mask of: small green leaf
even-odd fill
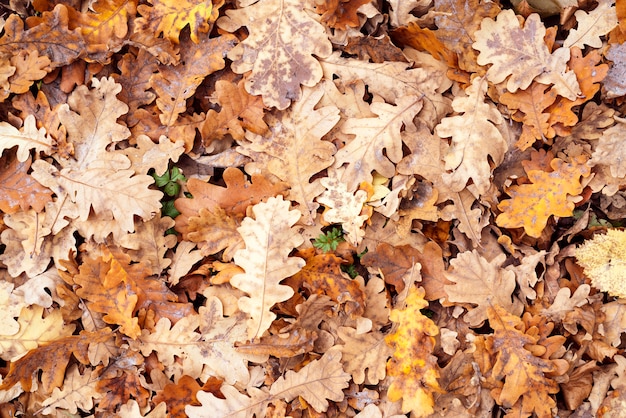
[[[320,249],[325,252],[335,251],[339,243],[344,241],[342,229],[335,226],[334,228],[326,233],[327,234],[322,234],[316,238],[313,244],[314,247]]]
[[[172,196],[177,196],[180,191],[181,185],[175,182],[168,182],[163,189],[164,193],[165,193],[169,196],[174,197]]]
[[[173,219],[177,217],[181,213],[175,208],[174,203],[174,201],[164,201],[166,202],[162,202],[162,209],[161,211],[163,216],[167,216],[173,218]]]

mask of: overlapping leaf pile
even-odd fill
[[[0,42],[0,209],[2,213],[0,263],[0,416],[191,417],[336,417],[385,418],[401,416],[617,416],[626,403],[626,346],[625,233],[620,231],[626,212],[625,79],[626,3],[619,1],[510,2],[467,0],[259,0],[245,1],[155,0],[37,0],[4,4]]]

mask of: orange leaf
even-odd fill
[[[203,388],[198,384],[196,380],[189,376],[183,375],[178,380],[177,384],[169,383],[160,391],[157,391],[157,395],[153,399],[154,405],[164,401],[167,406],[167,410],[170,418],[186,418],[187,416],[184,411],[186,405],[201,405],[196,398],[196,393]]]
[[[523,122],[522,133],[515,145],[523,151],[530,147],[537,139],[541,139],[546,143],[551,143],[548,139],[554,138],[555,132],[549,121],[551,112],[543,111],[553,104],[556,99],[557,95],[554,89],[550,88],[546,94],[545,90],[549,87],[546,85],[534,82],[525,90],[519,90],[514,93],[506,92],[500,96],[500,102],[506,105],[509,109],[521,112],[523,116],[512,115],[514,119]]]
[[[274,196],[286,190],[287,184],[281,182],[274,184],[261,175],[252,175],[252,182],[247,181],[243,172],[237,168],[229,167],[223,173],[222,177],[227,187],[222,187],[193,178],[187,182],[188,191],[193,195],[193,199],[180,198],[175,201],[175,206],[182,214],[176,218],[176,230],[184,234],[188,231],[189,218],[198,214],[200,208],[208,208],[221,207],[230,215],[245,215],[247,207],[255,204],[269,197]]]
[[[302,257],[306,260],[306,265],[297,273],[293,277],[294,280],[302,281],[303,285],[313,294],[322,295],[327,295],[333,300],[339,303],[346,303],[346,312],[357,317],[363,314],[365,306],[365,294],[363,290],[356,281],[352,280],[344,273],[341,270],[342,259],[331,253],[321,254],[315,254],[315,249],[311,249],[300,251],[296,255]]]
[[[72,354],[77,360],[86,365],[90,364],[88,353],[89,345],[93,343],[101,343],[112,337],[112,332],[108,327],[94,332],[82,331],[80,335],[69,336],[56,340],[32,350],[15,362],[11,362],[9,372],[4,378],[0,386],[0,390],[5,390],[20,382],[25,391],[31,391],[33,374],[42,369],[41,382],[44,393],[50,394],[52,389],[61,387],[65,377],[65,370]]]
[[[569,163],[557,158],[552,160],[551,165],[553,172],[548,172],[537,170],[530,170],[527,175],[531,183],[513,186],[507,189],[507,193],[512,199],[502,201],[497,207],[503,212],[497,216],[496,222],[500,227],[511,228],[524,227],[525,232],[532,237],[539,238],[546,225],[550,216],[572,216],[575,205],[572,201],[568,200],[569,195],[577,197],[583,190],[580,180],[581,176],[585,177],[589,176],[590,172],[586,157],[582,155],[575,158]]]
[[[409,46],[418,50],[427,52],[437,59],[445,62],[449,67],[457,67],[457,57],[455,53],[449,50],[437,36],[442,32],[431,30],[427,28],[421,28],[416,22],[410,22],[406,27],[400,27],[394,30],[391,34],[394,41],[404,46]]]
[[[504,386],[500,389],[495,389],[492,393],[499,404],[507,408],[512,408],[521,398],[521,405],[518,406],[519,416],[527,416],[534,412],[541,418],[552,417],[551,409],[557,404],[550,394],[559,393],[559,386],[554,380],[547,376],[557,371],[557,367],[553,361],[536,356],[525,347],[538,343],[538,337],[527,334],[522,319],[518,316],[510,314],[497,305],[487,311],[490,325],[494,330],[494,335],[487,337],[486,348],[497,359],[489,377],[497,381],[504,379]]]
[[[358,27],[360,24],[359,18],[357,14],[357,9],[361,6],[371,1],[369,0],[318,0],[316,3],[316,11],[321,15],[321,19],[328,27],[345,30],[349,27]]]
[[[217,80],[215,88],[215,97],[212,102],[219,104],[221,109],[217,112],[211,109],[207,113],[201,132],[205,147],[213,141],[222,139],[228,134],[237,140],[243,140],[245,130],[261,135],[267,131],[268,127],[263,119],[264,109],[263,102],[260,97],[250,95],[245,89],[243,78],[237,85],[225,80]]]

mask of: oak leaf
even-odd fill
[[[6,247],[0,256],[0,260],[4,263],[12,277],[17,277],[23,272],[32,277],[42,273],[47,270],[53,250],[53,239],[50,228],[47,224],[45,212],[40,214],[31,209],[27,211],[21,211],[4,216],[4,222],[8,228],[2,231],[0,236],[2,242]]]
[[[268,129],[267,123],[263,120],[264,110],[262,99],[251,95],[245,89],[244,80],[239,81],[236,85],[226,80],[217,80],[215,87],[215,94],[210,100],[214,103],[219,104],[220,108],[219,112],[212,109],[207,112],[205,121],[200,131],[206,147],[214,140],[220,140],[229,134],[234,140],[244,140],[245,130],[260,135],[264,135]]]
[[[349,386],[350,375],[343,370],[341,362],[342,353],[338,350],[332,350],[325,353],[319,360],[315,360],[309,363],[297,372],[290,370],[274,382],[270,389],[270,394],[278,398],[290,401],[297,397],[302,397],[316,412],[325,412],[329,405],[327,399],[337,402],[344,399],[343,389]]]
[[[626,156],[626,151],[619,145],[624,139],[624,124],[622,122],[603,130],[602,135],[596,145],[589,163],[595,166],[604,166],[608,167],[612,176],[616,178],[622,178],[626,177],[626,168],[623,163]]]
[[[10,92],[19,94],[26,93],[31,87],[34,81],[41,80],[47,75],[50,70],[50,59],[46,56],[40,56],[36,50],[31,51],[22,51],[18,54],[12,56],[10,62],[15,68],[15,73],[9,77],[10,87]]]
[[[2,151],[17,146],[17,158],[19,162],[24,162],[29,159],[31,149],[34,149],[37,153],[42,152],[48,155],[51,155],[53,142],[44,128],[37,128],[35,117],[29,114],[24,121],[24,125],[21,130],[17,129],[7,122],[0,122],[0,151]]]
[[[197,243],[203,256],[215,254],[221,251],[224,251],[221,258],[225,261],[230,261],[236,251],[242,248],[244,244],[237,229],[241,224],[243,216],[234,215],[230,217],[222,207],[216,207],[209,209],[205,208],[201,208],[197,215],[189,218],[184,237],[193,243]]]
[[[61,414],[64,412],[68,412],[72,414],[77,414],[78,410],[89,411],[94,407],[94,401],[98,401],[102,395],[96,389],[96,380],[89,368],[80,373],[78,366],[74,364],[67,369],[63,383],[61,388],[56,387],[52,390],[52,394],[42,402],[42,408],[41,413],[45,415]]]
[[[136,12],[137,4],[137,0],[100,0],[90,3],[90,10],[85,13],[79,13],[70,8],[71,29],[79,28],[85,40],[89,45],[89,54],[92,59],[96,59],[101,62],[106,62],[113,53],[118,51],[122,46],[128,32],[129,20],[134,19]]]
[[[496,19],[487,18],[483,19],[480,30],[474,33],[476,40],[472,47],[480,51],[477,60],[478,64],[483,65],[493,64],[486,73],[487,79],[494,83],[503,82],[508,76],[507,88],[511,93],[521,89],[526,89],[534,79],[540,83],[553,84],[555,89],[562,96],[574,101],[580,93],[580,89],[574,73],[566,70],[570,54],[569,49],[561,48],[551,53],[544,41],[546,30],[538,14],[531,14],[526,20],[522,28],[514,11],[509,9],[499,13]],[[508,45],[516,45],[516,48],[509,48]]]
[[[28,173],[31,163],[31,159],[30,155],[25,161],[19,162],[15,152],[8,152],[3,154],[0,160],[0,210],[5,213],[11,214],[19,210],[26,211],[32,207],[36,212],[42,212],[46,204],[52,200],[51,196],[52,192],[33,179]]]
[[[256,219],[246,217],[238,229],[246,244],[246,248],[238,250],[234,256],[235,264],[243,268],[246,273],[236,275],[229,280],[232,286],[245,292],[248,296],[241,297],[238,302],[239,308],[250,316],[247,323],[248,337],[252,339],[259,337],[269,328],[276,315],[270,311],[274,304],[288,299],[295,293],[291,287],[279,284],[282,280],[298,272],[306,264],[303,259],[296,257],[289,257],[289,253],[304,241],[293,226],[302,215],[298,211],[289,209],[290,203],[279,197],[270,197],[266,203],[258,203],[252,209]]]
[[[590,168],[584,155],[579,155],[569,163],[557,158],[553,159],[550,164],[552,171],[531,170],[527,172],[531,184],[523,184],[510,187],[507,192],[511,198],[503,201],[497,206],[502,212],[496,217],[496,223],[500,226],[508,228],[524,227],[525,232],[532,237],[539,237],[546,226],[550,216],[571,216],[575,205],[567,196],[578,196],[583,190],[579,177],[587,177],[590,173]]]
[[[200,34],[207,34],[210,30],[218,15],[219,9],[224,3],[218,0],[216,3],[209,1],[198,2],[191,0],[179,0],[175,1],[167,0],[149,0],[150,5],[141,4],[137,9],[141,17],[136,19],[137,31],[149,33],[154,37],[158,38],[161,34],[172,43],[179,43],[180,32],[189,24],[191,37],[194,43],[198,43]]]
[[[173,142],[168,138],[164,136],[160,137],[157,144],[148,137],[144,135],[139,135],[136,139],[136,146],[127,148],[121,151],[131,162],[131,168],[138,174],[147,174],[152,168],[157,176],[161,176],[168,170],[170,161],[175,163],[184,152],[184,141],[180,140]]]
[[[394,331],[385,337],[385,342],[393,349],[393,356],[387,361],[387,373],[392,380],[387,393],[389,400],[394,401],[402,400],[402,413],[412,412],[416,417],[426,417],[434,412],[434,393],[441,391],[438,381],[439,375],[439,370],[433,353],[435,344],[435,337],[440,333],[437,325],[431,320],[422,314],[420,310],[427,307],[429,303],[424,300],[424,289],[411,286],[405,300],[405,307],[392,309],[389,319],[395,323],[396,327]]]
[[[202,389],[195,379],[187,375],[182,375],[175,384],[169,383],[160,391],[154,396],[153,401],[156,405],[164,401],[167,409],[168,416],[172,418],[184,418],[188,416],[184,413],[186,405],[198,405],[199,403],[196,397],[196,393]]]
[[[595,48],[601,48],[603,44],[601,37],[609,33],[614,27],[618,25],[618,21],[615,9],[614,0],[600,0],[597,7],[588,13],[583,10],[576,11],[574,15],[577,22],[577,29],[571,29],[563,44],[564,48],[569,48],[573,46],[583,49],[585,45]]]
[[[465,71],[479,73],[480,69],[476,62],[478,53],[471,46],[476,39],[475,34],[484,18],[494,18],[500,10],[500,6],[492,2],[482,2],[478,0],[461,1],[457,0],[437,0],[434,7],[430,13],[434,14],[434,19],[437,29],[434,34],[450,53],[454,53],[458,61],[458,67]]]
[[[509,409],[521,400],[518,413],[525,415],[536,413],[538,417],[552,417],[551,408],[555,406],[556,402],[550,395],[559,392],[559,385],[549,376],[557,371],[557,367],[553,361],[536,356],[525,347],[536,343],[540,337],[527,333],[520,316],[508,313],[505,309],[496,305],[487,309],[490,325],[494,330],[494,335],[487,337],[486,348],[496,359],[489,377],[496,380],[504,380],[504,384],[501,389],[497,389],[491,392],[499,404]]]
[[[314,248],[299,251],[296,255],[305,259],[306,265],[297,273],[293,276],[293,280],[302,281],[304,287],[313,294],[324,295],[328,296],[337,303],[346,304],[346,312],[355,316],[362,316],[365,306],[365,295],[363,290],[355,280],[350,279],[348,275],[342,272],[340,267],[343,261],[341,258],[331,253],[319,254],[315,254]]]
[[[115,81],[122,86],[122,90],[116,95],[120,100],[127,104],[129,108],[128,113],[121,117],[126,123],[128,127],[133,127],[139,122],[138,118],[135,114],[140,108],[153,102],[156,96],[150,89],[150,78],[158,69],[157,65],[158,63],[157,59],[144,49],[140,49],[136,54],[129,52],[122,56],[117,65],[119,72],[112,75]]]
[[[551,120],[551,112],[546,110],[555,102],[557,95],[553,89],[546,90],[549,86],[534,82],[526,90],[519,90],[514,93],[506,92],[500,96],[500,102],[504,104],[510,109],[514,111],[512,118],[523,123],[522,128],[522,132],[515,145],[523,151],[532,146],[536,140],[542,139],[544,143],[550,143],[556,134],[555,129],[551,126],[554,120]]]
[[[261,355],[259,356],[269,355],[280,358],[288,358],[308,353],[314,349],[314,343],[318,336],[317,332],[306,328],[302,329],[297,328],[290,332],[281,334],[264,336],[254,342],[238,343],[236,345],[238,352],[245,354]]]
[[[426,118],[425,114],[438,118],[439,113],[448,110],[448,101],[441,96],[436,90],[439,85],[444,83],[445,75],[432,72],[422,68],[411,68],[409,64],[402,62],[371,63],[363,61],[356,61],[341,57],[340,52],[335,52],[328,57],[320,60],[325,78],[332,81],[337,75],[345,86],[358,81],[366,83],[369,92],[379,95],[389,104],[397,104],[398,100],[406,96],[413,97],[413,101],[421,97],[424,109],[419,113]],[[405,99],[405,104],[411,99]]]
[[[357,14],[359,7],[369,2],[369,0],[316,0],[315,5],[316,12],[321,15],[321,21],[331,28],[335,28],[345,30],[349,27],[358,27],[360,24],[359,18]]]
[[[88,47],[79,29],[70,30],[68,8],[62,4],[57,4],[52,11],[43,12],[40,17],[30,17],[28,23],[29,29],[24,30],[24,23],[17,14],[11,14],[4,25],[4,35],[0,40],[0,53],[12,55],[16,49],[21,50],[35,49],[41,57],[46,56],[50,59],[52,68],[60,67],[71,63],[86,54]]]
[[[197,88],[207,76],[225,67],[224,54],[232,48],[236,40],[232,35],[225,34],[216,38],[210,38],[206,34],[192,42],[184,41],[181,50],[181,62],[176,65],[160,65],[157,72],[150,77],[150,86],[157,95],[156,104],[160,111],[159,119],[164,126],[171,126],[175,125],[180,114],[187,110],[187,100],[195,94]]]
[[[464,316],[465,320],[472,326],[480,326],[487,318],[487,308],[495,303],[515,315],[522,314],[523,304],[512,294],[516,286],[515,274],[500,267],[505,260],[506,256],[501,254],[489,261],[482,256],[475,250],[459,254],[456,258],[450,261],[451,268],[446,275],[446,278],[455,284],[444,286],[444,290],[448,296],[448,300],[452,302],[460,302],[478,305]]]
[[[330,224],[335,223],[340,223],[349,243],[356,246],[360,243],[365,233],[363,229],[364,223],[369,217],[367,214],[362,214],[367,198],[367,193],[363,190],[358,190],[353,193],[346,189],[347,185],[336,177],[324,177],[319,181],[327,189],[316,200],[326,207],[323,217],[323,221]]]
[[[603,89],[606,93],[608,99],[619,97],[626,95],[626,79],[625,75],[626,71],[626,44],[611,44],[606,52],[605,57],[613,63],[604,81]]]
[[[329,56],[332,51],[332,46],[326,34],[323,26],[308,14],[303,3],[296,0],[259,0],[246,3],[243,8],[227,10],[224,17],[220,18],[217,23],[220,28],[232,33],[242,26],[246,26],[249,33],[248,37],[228,53],[228,57],[233,61],[231,67],[234,72],[241,74],[251,71],[245,82],[246,90],[253,95],[261,95],[265,104],[269,107],[275,107],[282,110],[287,108],[291,102],[299,100],[301,96],[300,85],[311,87],[318,83],[322,77],[322,70],[320,64],[313,55],[322,58]]]
[[[148,411],[141,412],[139,405],[133,398],[125,404],[120,407],[117,415],[121,418],[162,418],[183,417],[183,415],[168,414],[167,405],[163,402],[158,404],[148,412]]]
[[[361,384],[375,385],[386,377],[386,361],[393,353],[391,347],[385,343],[385,336],[379,331],[372,331],[365,333],[359,333],[355,328],[347,327],[340,327],[337,332],[343,344],[336,344],[342,353],[342,362],[345,371],[351,375],[354,383]]]
[[[222,176],[226,187],[222,187],[202,181],[196,178],[190,178],[187,183],[187,190],[193,195],[193,199],[183,198],[176,199],[175,206],[182,213],[176,219],[176,230],[182,233],[184,238],[188,230],[189,218],[197,215],[201,208],[205,208],[210,211],[216,207],[221,207],[230,216],[236,216],[243,217],[246,213],[248,207],[270,197],[281,193],[289,186],[282,182],[273,183],[261,175],[252,175],[249,182],[242,171],[233,167],[227,167]]]
[[[452,103],[454,110],[463,114],[444,118],[436,128],[436,132],[440,137],[452,137],[452,144],[444,157],[446,170],[452,170],[451,174],[444,174],[443,181],[455,192],[459,192],[465,188],[468,181],[472,179],[480,194],[484,194],[490,185],[491,169],[489,158],[497,165],[502,162],[508,147],[507,143],[496,126],[503,123],[502,115],[492,103],[483,101],[487,91],[488,84],[484,78],[476,77],[466,91],[467,96],[456,96]]]
[[[43,370],[40,379],[43,390],[46,394],[50,394],[54,388],[60,388],[65,380],[66,368],[72,355],[82,364],[89,365],[88,350],[90,344],[101,342],[111,338],[111,331],[108,327],[95,332],[81,331],[81,335],[49,335],[50,340],[36,348],[32,349],[24,356],[11,362],[9,372],[4,378],[0,386],[0,390],[7,389],[20,382],[25,391],[30,391],[33,384],[32,377],[39,370]],[[37,344],[34,340],[31,344]]]
[[[75,326],[64,324],[63,319],[59,311],[54,311],[42,319],[43,311],[43,307],[35,305],[29,307],[23,307],[20,312],[17,321],[19,328],[17,332],[10,330],[11,334],[2,336],[0,340],[0,358],[7,360],[16,361],[30,351],[35,350],[40,346],[51,342],[55,340],[72,334]]]
[[[315,88],[304,88],[301,99],[285,111],[277,111],[265,117],[270,129],[265,135],[250,133],[245,136],[248,141],[236,150],[255,159],[253,163],[246,165],[246,170],[256,171],[258,166],[264,166],[258,170],[267,170],[281,180],[290,184],[288,199],[298,203],[298,208],[303,214],[302,222],[309,225],[313,224],[318,206],[314,199],[324,191],[324,187],[318,179],[311,181],[311,177],[333,165],[333,154],[336,154],[336,148],[331,142],[322,140],[322,137],[330,131],[340,119],[339,110],[336,106],[316,106],[324,94],[323,85]]]
[[[224,396],[219,398],[210,392],[202,391],[197,392],[196,397],[203,406],[193,406],[189,405],[185,407],[185,412],[189,418],[212,418],[216,416],[238,418],[251,418],[263,416],[268,402],[268,395],[260,390],[253,387],[248,389],[250,396],[240,392],[234,387],[224,383],[220,388],[220,392]]]
[[[347,163],[349,163],[342,177],[347,184],[349,191],[354,191],[362,181],[371,183],[373,179],[372,174],[374,170],[388,179],[395,174],[395,165],[403,158],[401,130],[407,129],[413,125],[413,119],[420,111],[423,105],[421,96],[407,96],[396,98],[396,105],[392,105],[382,102],[375,102],[370,105],[370,111],[378,116],[367,118],[354,118],[346,120],[340,128],[343,133],[356,136],[335,154],[335,168]]]
[[[96,390],[103,395],[98,406],[100,409],[113,411],[120,405],[126,404],[131,398],[136,400],[139,405],[144,407],[148,404],[148,400],[150,393],[147,389],[143,387],[140,377],[139,368],[144,366],[144,358],[138,353],[127,350],[122,352],[115,362],[105,366],[99,365],[95,371],[98,378]]]

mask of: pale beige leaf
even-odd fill
[[[170,265],[171,260],[165,256],[167,251],[172,248],[177,244],[177,239],[175,235],[171,234],[166,234],[166,231],[174,227],[175,221],[171,218],[166,216],[162,218],[158,212],[155,217],[145,222],[137,222],[134,233],[125,234],[117,239],[117,243],[130,251],[126,251],[131,257],[133,261],[149,264],[152,274],[156,275],[160,275],[162,271]]]
[[[250,132],[245,136],[249,141],[238,148],[238,152],[256,159],[278,178],[290,184],[289,199],[298,203],[298,208],[303,214],[302,223],[313,224],[318,206],[314,199],[325,189],[318,180],[311,181],[310,178],[333,164],[336,149],[332,142],[321,140],[322,136],[329,132],[339,120],[339,109],[332,105],[315,108],[324,93],[323,85],[313,88],[304,88],[301,100],[295,103],[287,111],[275,112],[266,117],[270,130],[264,135],[258,135]],[[245,169],[260,164],[250,163]]]
[[[40,412],[45,415],[50,415],[55,414],[58,416],[65,413],[77,414],[79,408],[83,411],[90,411],[94,406],[94,401],[102,398],[103,394],[99,392],[96,388],[98,380],[96,376],[92,376],[92,370],[87,368],[81,373],[76,364],[72,364],[66,372],[65,379],[61,388],[54,388],[51,396],[45,399],[42,404],[43,408]]]
[[[202,343],[199,347],[199,351],[197,355],[202,357],[202,361],[205,366],[204,373],[209,375],[221,377],[228,384],[239,383],[245,385],[250,381],[249,361],[263,363],[267,361],[267,356],[257,356],[245,354],[238,352],[235,346],[236,342],[246,340],[248,333],[246,325],[246,315],[241,312],[237,312],[228,317],[223,316],[223,305],[217,297],[211,297],[207,299],[206,306],[199,309],[200,319],[200,325],[199,330],[202,335]]]
[[[571,29],[563,44],[566,49],[575,46],[584,49],[585,45],[595,48],[601,48],[603,44],[601,37],[609,33],[619,23],[615,9],[615,0],[599,0],[597,7],[588,13],[582,9],[575,12],[577,27],[576,29]]]
[[[4,281],[0,281],[0,335],[14,335],[19,332],[20,326],[15,318],[19,317],[22,308],[26,306],[23,296],[21,296],[13,292],[14,284]]]
[[[99,80],[95,78],[91,80],[92,90],[88,89],[85,85],[78,86],[69,97],[66,104],[62,104],[58,110],[59,119],[67,130],[69,140],[74,148],[73,159],[59,161],[62,166],[83,170],[89,167],[106,167],[114,169],[128,169],[131,163],[123,154],[108,153],[106,148],[109,144],[121,141],[129,137],[131,133],[126,126],[117,123],[117,118],[128,112],[128,106],[115,96],[122,91],[122,86],[110,78],[103,78]]]
[[[59,193],[61,197],[67,195],[70,200],[78,205],[79,211],[79,219],[84,221],[88,219],[91,208],[97,214],[102,214],[116,220],[122,229],[129,232],[134,231],[134,215],[138,215],[145,220],[149,219],[161,209],[162,192],[148,188],[155,181],[150,175],[135,175],[134,170],[117,170],[108,167],[77,170],[70,168],[65,168],[60,171],[49,163],[43,160],[38,160],[32,165],[33,171],[32,176],[44,185]]]
[[[15,289],[14,294],[22,298],[26,304],[31,305],[35,304],[46,308],[50,308],[54,301],[61,303],[61,300],[56,291],[56,287],[64,282],[59,275],[56,267],[52,267],[42,273],[31,277],[26,282]],[[65,250],[64,259],[67,259],[68,252]],[[53,238],[53,244],[56,242]]]
[[[72,335],[75,325],[66,325],[62,317],[60,310],[53,310],[43,317],[44,308],[36,305],[30,307],[24,307],[21,311],[18,321],[19,325],[19,331],[11,335],[0,335],[0,358],[9,361],[15,361],[31,350],[38,348],[41,344],[46,344],[66,336]]]
[[[345,183],[336,176],[322,178],[320,182],[327,189],[316,200],[328,209],[323,213],[323,220],[328,223],[338,223],[342,225],[342,228],[349,242],[353,245],[357,246],[361,241],[365,233],[363,229],[364,223],[368,218],[368,215],[361,215],[367,199],[367,192],[360,190],[353,192],[348,191]]]
[[[24,121],[24,125],[21,130],[17,129],[7,122],[0,122],[0,152],[13,147],[17,145],[17,155],[18,161],[23,162],[27,160],[30,154],[30,150],[33,149],[37,152],[43,152],[49,156],[52,151],[52,140],[44,128],[37,129],[34,115],[28,115]]]
[[[192,266],[202,259],[203,257],[200,250],[195,250],[196,245],[194,243],[187,241],[181,241],[176,248],[168,273],[167,280],[172,287],[179,283],[180,278],[187,274],[191,270]]]
[[[156,354],[158,359],[165,368],[165,372],[169,375],[174,373],[167,373],[176,362],[181,363],[181,374],[186,374],[192,377],[199,377],[202,369],[202,365],[201,360],[198,356],[198,345],[201,339],[201,334],[195,331],[198,328],[200,319],[198,315],[182,317],[173,327],[169,318],[161,318],[155,326],[153,332],[146,329],[142,329],[142,334],[135,340],[129,340],[130,347],[134,350],[140,351],[144,356],[148,356],[153,350]]]
[[[282,280],[298,272],[306,264],[303,259],[296,257],[289,257],[289,253],[304,241],[293,226],[302,215],[296,210],[289,210],[290,202],[284,201],[280,195],[251,207],[256,219],[246,217],[238,229],[247,247],[239,250],[234,255],[235,264],[243,268],[246,273],[236,275],[230,279],[231,285],[250,295],[239,299],[239,308],[250,315],[248,322],[248,335],[250,339],[260,337],[270,326],[276,316],[270,309],[275,304],[289,299],[295,293],[291,287],[279,284]]]
[[[456,96],[452,104],[454,109],[459,115],[444,118],[436,128],[436,133],[443,138],[452,137],[452,143],[447,153],[444,157],[446,170],[452,170],[452,173],[442,175],[443,179],[453,192],[459,192],[465,188],[471,178],[481,195],[490,187],[491,171],[490,159],[497,166],[501,163],[508,148],[507,142],[496,126],[503,123],[503,119],[499,111],[491,101],[485,102],[488,83],[484,78],[476,77],[466,91],[467,96]]]
[[[435,91],[446,80],[445,73],[433,73],[421,68],[411,68],[409,64],[401,62],[395,62],[373,63],[340,57],[342,52],[338,51],[326,58],[320,60],[326,79],[333,80],[336,74],[345,85],[362,80],[367,86],[369,92],[379,95],[388,103],[395,104],[397,100],[405,96],[411,96],[424,97],[424,107],[429,109],[429,115],[432,108],[447,108],[449,102]]]
[[[167,418],[170,416],[167,412],[167,405],[165,402],[161,402],[149,411],[142,414],[138,404],[136,400],[132,399],[125,404],[121,406],[117,415],[120,418]]]
[[[342,362],[345,371],[351,375],[354,383],[360,384],[364,383],[374,385],[386,377],[386,361],[393,353],[391,347],[385,343],[385,335],[378,331],[373,331],[361,334],[359,334],[355,328],[347,327],[340,327],[338,330],[338,335],[344,343],[336,345],[341,349],[342,355]]]
[[[489,262],[475,250],[461,253],[454,259],[450,261],[451,269],[445,274],[446,278],[455,283],[451,285],[445,285],[444,289],[448,296],[448,300],[452,302],[468,303],[477,306],[469,311],[463,318],[472,326],[480,326],[487,318],[487,309],[491,306],[500,306],[515,315],[520,315],[523,310],[523,304],[512,294],[515,289],[516,283],[514,273],[500,267],[506,258],[506,254],[500,254]]]
[[[332,46],[326,34],[324,26],[312,17],[312,12],[305,9],[306,3],[296,0],[260,0],[255,2],[250,2],[243,8],[226,10],[226,16],[218,19],[217,26],[232,33],[242,26],[246,26],[249,33],[248,37],[229,52],[228,56],[233,62],[231,67],[236,73],[243,74],[251,71],[246,81],[246,90],[252,95],[262,95],[265,105],[286,109],[293,100],[298,101],[301,96],[300,85],[311,87],[318,83],[322,77],[322,69],[314,55],[321,58],[329,56],[332,51]]]
[[[22,211],[14,214],[8,214],[4,216],[4,222],[9,228],[3,230],[0,236],[0,240],[6,247],[0,256],[0,260],[6,265],[11,276],[16,277],[25,272],[30,278],[45,272],[50,262],[52,247],[52,238],[50,229],[45,226],[45,213],[37,213],[32,209],[26,212]]]
[[[252,397],[238,391],[235,387],[224,383],[220,388],[220,392],[224,395],[225,399],[217,398],[211,393],[203,391],[197,392],[196,397],[203,406],[185,406],[185,412],[189,418],[212,418],[217,417],[240,418],[244,418],[263,417],[269,397],[259,389],[251,388]]]
[[[373,179],[372,174],[374,170],[384,177],[391,178],[395,173],[395,165],[403,158],[401,132],[408,127],[413,126],[413,119],[422,109],[422,97],[408,95],[395,99],[397,105],[392,105],[382,102],[371,103],[370,109],[377,117],[354,119],[348,119],[341,125],[341,132],[355,136],[335,155],[335,168],[348,163],[343,179],[348,184],[348,190],[354,191],[363,180],[371,183]]]
[[[590,163],[593,166],[608,166],[613,177],[618,178],[622,178],[626,177],[626,147],[622,146],[626,138],[626,131],[624,123],[620,123],[604,130],[594,149]]]
[[[542,315],[551,320],[557,322],[562,322],[568,313],[574,310],[574,308],[582,306],[588,303],[588,298],[591,286],[587,284],[580,284],[573,295],[569,288],[565,287],[560,289],[556,295],[552,304],[549,308],[543,310]]]
[[[131,168],[138,174],[147,174],[150,169],[154,168],[156,176],[161,176],[167,171],[170,161],[177,162],[179,157],[185,152],[183,139],[178,139],[175,143],[165,136],[160,136],[158,144],[153,142],[147,135],[139,135],[136,139],[137,145],[134,147],[128,147],[120,152],[125,154],[131,162]]]
[[[617,348],[621,343],[621,337],[624,332],[626,332],[626,300],[622,299],[617,301],[613,301],[602,305],[602,310],[606,317],[605,321],[603,322],[604,328],[604,341]]]
[[[494,83],[503,82],[508,76],[507,89],[512,92],[522,89],[526,89],[535,78],[540,82],[547,84],[555,84],[558,93],[570,100],[575,100],[580,90],[575,74],[571,71],[567,71],[567,62],[569,58],[569,49],[563,48],[558,50],[551,54],[544,40],[546,29],[538,14],[531,14],[521,26],[517,16],[513,10],[507,9],[499,13],[495,20],[490,18],[484,18],[481,24],[481,29],[474,33],[475,41],[472,48],[480,51],[477,61],[480,65],[492,64],[487,73],[487,79]]]
[[[343,389],[349,386],[351,376],[343,370],[341,362],[342,353],[338,350],[327,351],[322,358],[309,363],[297,372],[289,370],[272,384],[269,392],[274,396],[289,401],[299,396],[305,399],[312,408],[319,412],[325,412],[329,405],[327,400],[338,402],[344,399]]]

